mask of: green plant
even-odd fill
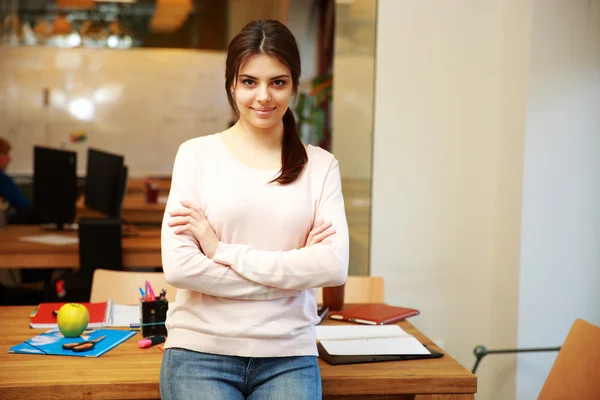
[[[312,79],[310,89],[311,90],[299,92],[295,108],[298,126],[298,131],[303,142],[306,144],[320,145],[328,135],[329,129],[326,116],[330,109],[332,91],[333,79],[331,74],[323,74]]]

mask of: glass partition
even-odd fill
[[[333,122],[332,149],[340,164],[347,215],[350,233],[350,275],[369,275],[372,155],[374,99],[375,49],[376,15],[377,0],[336,0],[333,102]]]

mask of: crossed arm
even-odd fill
[[[296,296],[299,289],[289,288],[282,288],[253,280],[222,263],[213,261],[214,253],[206,242],[211,240],[218,245],[218,238],[206,219],[199,218],[199,214],[193,214],[192,211],[198,213],[199,198],[193,189],[193,181],[188,169],[195,157],[191,147],[182,145],[177,154],[173,171],[172,184],[162,225],[162,252],[163,268],[167,282],[176,287],[198,291],[212,296],[249,300],[268,300]],[[321,224],[312,230],[307,240],[307,246],[320,244],[336,231],[329,229],[332,224]],[[188,214],[182,217],[180,210],[187,210]],[[183,225],[182,218],[188,221]]]
[[[183,207],[169,212],[172,219],[168,221],[169,226],[176,227],[175,235],[193,235],[206,257],[228,267],[244,278],[257,284],[288,290],[300,290],[324,286],[337,286],[343,284],[347,278],[349,237],[341,189],[341,182],[338,163],[333,159],[323,186],[321,198],[317,211],[317,220],[329,222],[327,224],[319,223],[311,232],[304,248],[288,251],[261,251],[244,244],[231,244],[221,242],[199,206],[192,202],[186,201],[180,202]]]

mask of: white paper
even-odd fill
[[[113,304],[112,309],[112,318],[110,324],[111,327],[128,327],[129,329],[130,324],[139,324],[141,315],[140,306],[132,305],[125,305]]]
[[[353,340],[354,339],[340,340],[322,340],[321,343],[330,355],[402,355],[431,354],[415,337],[402,337],[393,338],[380,338]]]
[[[317,326],[316,329],[317,338],[330,355],[404,355],[431,354],[415,337],[406,333],[399,325],[363,326],[352,326],[337,325],[333,326]]]
[[[316,328],[316,332],[317,340],[339,339],[357,338],[355,339],[408,335],[399,325],[379,325],[375,326],[353,325],[318,325]]]
[[[52,245],[57,245],[55,246],[74,244],[78,243],[78,238],[76,237],[65,236],[57,234],[44,234],[40,235],[20,237],[20,240],[23,241],[37,243]]]

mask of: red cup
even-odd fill
[[[158,197],[159,193],[158,186],[154,184],[148,184],[146,190],[146,199],[147,203],[152,204],[156,204],[158,201]]]

